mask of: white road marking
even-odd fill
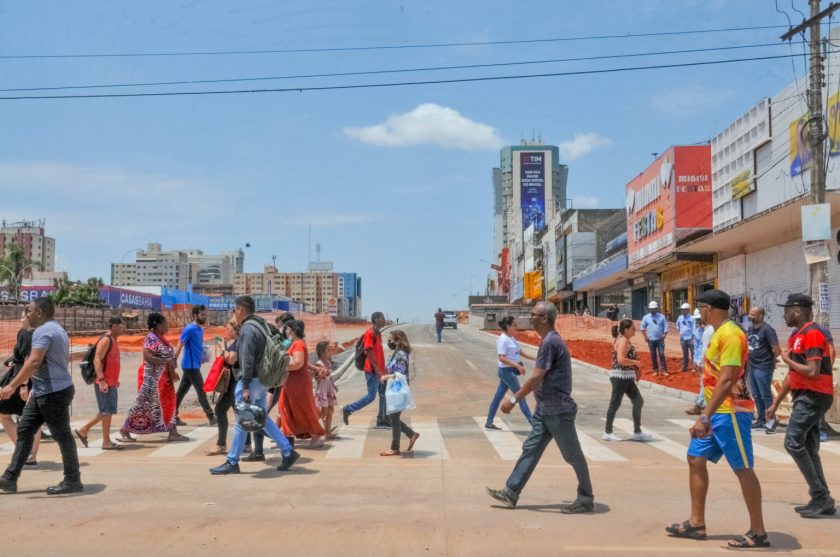
[[[792,464],[793,462],[792,458],[786,453],[760,445],[755,442],[755,436],[752,436],[752,443],[754,455],[768,461],[779,464]],[[670,422],[687,429],[691,427],[695,422],[695,420],[687,419],[668,419]]]
[[[472,369],[477,370],[479,369],[469,360],[467,360],[465,359],[466,364],[470,366]]]
[[[834,442],[822,442],[820,446],[820,451],[825,451],[831,453],[840,455],[840,445],[838,445]]]
[[[671,456],[680,461],[685,461],[686,457],[687,447],[660,435],[646,427],[644,431],[654,436],[655,440],[650,442],[645,443]],[[614,422],[614,427],[632,436],[634,430],[632,420],[625,418],[617,418]]]
[[[450,456],[446,448],[440,428],[436,419],[428,420],[412,420],[410,425],[420,436],[413,450],[414,458],[419,459],[434,459],[449,460]]]
[[[189,441],[168,443],[163,447],[151,453],[149,456],[154,457],[183,457],[202,444],[208,439],[217,435],[218,431],[216,427],[198,427],[185,434],[191,440]]]
[[[578,430],[577,435],[582,449],[587,460],[596,461],[619,462],[628,460],[616,452],[606,447],[593,438],[585,434]]]
[[[505,461],[517,460],[521,454],[522,450],[522,443],[503,421],[499,420],[497,424],[502,430],[488,430],[484,427],[486,422],[486,416],[474,417],[475,422],[476,422],[501,459]]]
[[[340,429],[338,438],[331,441],[331,447],[327,452],[325,458],[332,459],[358,459],[362,458],[370,423],[356,426],[345,426]]]

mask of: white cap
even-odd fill
[[[685,310],[690,310],[691,308],[691,306],[687,303],[683,303],[680,309]]]
[[[655,301],[651,301],[648,306],[648,309],[658,309],[659,307],[657,302]]]
[[[694,311],[693,316],[691,316],[695,319],[700,319],[701,317],[699,310],[699,308],[696,308]]]

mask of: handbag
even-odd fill
[[[213,390],[215,393],[222,394],[226,393],[229,387],[231,376],[231,370],[229,367],[225,367],[220,375],[216,384]]]
[[[224,371],[227,367],[223,356],[219,356],[215,358],[204,382],[204,392],[208,393],[216,391],[217,393],[216,387],[221,378]]]

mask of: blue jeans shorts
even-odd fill
[[[117,387],[109,387],[106,393],[100,391],[99,385],[94,385],[94,388],[97,402],[100,415],[112,415],[117,414],[118,398]]]
[[[702,457],[714,463],[718,462],[721,457],[725,455],[728,463],[733,470],[752,469],[754,460],[751,436],[751,426],[753,417],[750,412],[716,413],[711,417],[711,434],[704,438],[695,438],[691,440],[688,451],[688,456]]]

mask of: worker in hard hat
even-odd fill
[[[693,348],[695,325],[694,320],[690,314],[691,310],[691,306],[687,303],[683,303],[680,308],[681,314],[676,321],[678,331],[683,355],[681,370],[683,372],[687,372],[691,370],[690,366],[693,362]]]

